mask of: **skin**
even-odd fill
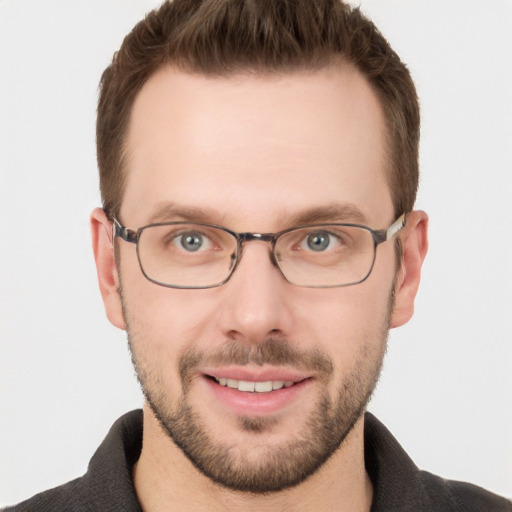
[[[135,229],[156,220],[180,220],[184,217],[219,224],[240,232],[276,232],[304,221],[360,222],[376,229],[386,229],[395,219],[386,173],[385,125],[379,101],[363,77],[349,66],[269,76],[245,75],[212,78],[184,73],[169,67],[160,69],[143,87],[134,104],[128,138],[127,183],[119,218],[125,226]],[[245,380],[264,380],[262,371],[291,372],[307,380],[291,398],[269,412],[257,407],[225,405],[204,377],[221,369],[200,364],[190,376],[185,400],[205,426],[211,445],[229,447],[235,461],[255,467],[265,462],[272,452],[309,433],[308,418],[314,415],[323,396],[333,408],[346,384],[353,385],[353,376],[370,393],[378,375],[386,344],[387,329],[407,323],[411,316],[427,246],[427,216],[420,211],[409,213],[406,228],[400,232],[404,253],[398,273],[393,241],[380,245],[371,277],[354,287],[321,289],[301,288],[287,283],[270,261],[268,244],[257,241],[248,243],[234,276],[222,287],[200,290],[182,290],[160,287],[145,279],[139,268],[134,245],[120,241],[115,245],[120,257],[116,267],[111,237],[111,224],[99,208],[91,216],[94,249],[101,292],[109,320],[120,329],[129,329],[132,353],[144,380],[161,406],[176,412],[185,392],[178,365],[190,351],[212,355],[231,345],[253,354],[271,339],[284,340],[300,354],[321,353],[333,366],[326,378],[320,373],[288,364],[228,366],[228,371],[248,372]],[[134,470],[135,488],[144,510],[361,510],[370,510],[373,489],[364,468],[363,419],[360,415],[338,450],[306,480],[284,490],[263,494],[240,492],[217,484],[198,470],[169,437],[146,402],[142,454]],[[258,432],[243,427],[241,417],[264,422],[265,428]],[[333,216],[334,205],[342,216]],[[122,281],[123,301],[118,290]],[[394,288],[394,304],[389,303]]]

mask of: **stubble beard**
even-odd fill
[[[353,368],[340,384],[334,399],[330,397],[326,386],[335,368],[327,356],[316,351],[298,351],[291,342],[283,338],[271,337],[260,344],[250,347],[230,341],[218,351],[205,354],[192,349],[180,357],[179,370],[183,392],[176,405],[171,404],[158,363],[151,354],[138,352],[138,337],[130,327],[130,318],[124,300],[123,306],[132,361],[146,401],[164,431],[199,471],[216,483],[232,490],[253,493],[269,493],[296,486],[317,471],[340,447],[364,412],[379,379],[387,343],[393,298],[391,293],[385,318],[372,339],[364,340]],[[195,369],[206,362],[213,363],[285,365],[306,370],[313,370],[323,388],[318,401],[310,412],[301,429],[291,433],[285,445],[268,447],[258,459],[249,461],[242,450],[230,445],[226,434],[226,443],[219,442],[210,435],[208,426],[189,401]],[[243,416],[238,419],[238,428],[253,436],[260,436],[263,445],[266,434],[280,421],[272,416],[260,417]]]

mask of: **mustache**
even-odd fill
[[[333,371],[333,364],[329,358],[317,349],[309,350],[300,350],[295,347],[286,339],[278,337],[269,337],[261,343],[248,345],[235,341],[231,341],[212,351],[200,351],[196,348],[190,350],[180,358],[179,371],[184,384],[189,381],[198,368],[206,366],[225,366],[229,365],[246,366],[250,364],[261,366],[267,365],[274,366],[288,366],[298,369],[313,372],[321,377],[329,378]]]

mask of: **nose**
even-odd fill
[[[292,319],[290,299],[293,285],[287,283],[279,271],[271,261],[268,242],[252,241],[244,246],[242,256],[236,269],[230,280],[222,287],[223,299],[220,309],[220,324],[224,335],[229,338],[248,343],[261,343],[271,335],[276,336],[289,336],[292,324]]]

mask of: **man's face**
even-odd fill
[[[135,247],[120,240],[117,244],[124,316],[137,373],[150,406],[166,432],[204,474],[230,488],[258,492],[275,490],[299,483],[329,458],[358,421],[378,377],[386,344],[396,266],[393,243],[381,244],[371,276],[364,283],[344,288],[301,288],[286,282],[271,262],[268,243],[255,240],[246,244],[240,264],[229,281],[219,288],[184,290],[161,287],[146,280],[139,269]],[[376,96],[360,74],[348,66],[311,73],[213,78],[182,73],[167,67],[159,71],[145,84],[134,104],[128,138],[127,183],[119,221],[133,229],[155,222],[188,220],[217,224],[239,232],[275,232],[303,223],[356,222],[378,229],[386,228],[395,220],[385,172],[386,156],[384,119]],[[219,384],[219,379],[229,379],[242,389],[246,382],[272,382],[277,389],[267,392],[243,391]]]

